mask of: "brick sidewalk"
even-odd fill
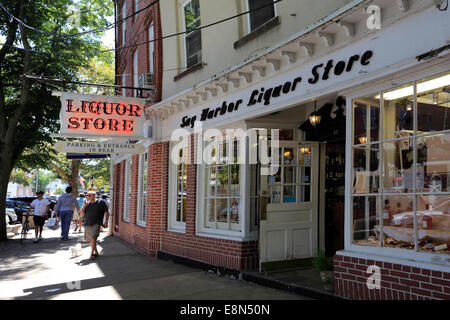
[[[108,299],[199,300],[234,299],[232,300],[304,300],[309,298],[287,292],[277,290],[195,269],[171,262],[145,256],[124,244],[121,240],[103,233],[99,236],[98,247],[101,256],[94,260],[89,260],[90,251],[89,244],[82,241],[83,233],[73,233],[73,225],[69,235],[70,241],[60,241],[60,230],[44,229],[42,242],[33,243],[34,232],[22,245],[18,234],[6,243],[0,243],[0,299]],[[79,242],[82,244],[83,252],[79,258],[71,258],[69,248]]]

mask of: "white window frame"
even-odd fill
[[[168,206],[168,231],[176,232],[185,233],[186,227],[186,222],[177,221],[176,217],[177,213],[177,195],[178,173],[178,165],[171,160],[171,153],[175,144],[171,142],[169,150],[172,150],[169,153],[169,191],[168,189],[169,194],[168,201],[169,201]],[[189,148],[184,148],[182,149],[189,152]]]
[[[134,87],[138,87],[139,77],[139,58],[138,49],[136,49],[133,55],[133,85]],[[138,97],[138,91],[136,88],[134,91],[134,96],[137,97]]]
[[[247,32],[250,33],[256,29],[252,30],[251,27],[251,23],[250,14],[247,14]],[[270,19],[276,18],[275,17],[277,16],[277,8],[276,3],[273,3],[274,11],[274,17]],[[246,7],[246,11],[249,11],[250,9],[249,1],[251,0],[246,0],[245,3]],[[268,21],[271,19],[267,20]]]
[[[154,41],[151,40],[154,40],[154,25],[152,22],[151,24],[148,31],[149,33],[149,72],[153,74],[154,72]]]
[[[126,41],[126,20],[122,20],[126,17],[126,0],[123,2],[122,9],[122,16],[121,14],[122,22],[122,45],[125,45]]]
[[[137,226],[146,227],[146,219],[148,211],[148,207],[147,205],[148,201],[148,171],[149,167],[148,164],[148,152],[139,155],[139,166],[138,197],[138,209],[136,222]],[[147,185],[144,187],[144,177],[147,176]],[[144,201],[144,188],[147,189],[146,197]],[[147,169],[145,172],[145,164],[147,164]],[[145,213],[145,218],[144,216]]]
[[[239,230],[228,230],[212,228],[207,227],[207,223],[206,222],[209,216],[209,212],[206,212],[206,194],[207,190],[205,181],[206,177],[206,166],[202,163],[197,165],[197,185],[196,206],[197,210],[196,219],[196,235],[213,238],[233,240],[236,241],[251,241],[255,240],[255,233],[250,231],[251,218],[250,215],[250,198],[247,196],[250,192],[250,165],[246,164],[241,164],[239,169],[240,175],[240,194],[239,223],[240,227]],[[243,156],[247,164],[248,162],[248,138],[244,139],[245,146]],[[236,124],[233,128],[246,130],[246,125],[243,121]],[[206,144],[207,143],[203,142],[202,153]],[[226,128],[218,128],[224,132]]]
[[[431,263],[437,267],[450,266],[450,259],[448,254],[435,254],[405,249],[385,247],[376,247],[353,244],[353,212],[352,208],[353,192],[353,146],[353,112],[347,112],[346,113],[346,153],[345,158],[351,160],[346,160],[345,174],[347,178],[345,184],[345,215],[344,248],[345,252],[401,259],[426,263]],[[415,84],[420,81],[432,76],[442,74],[450,70],[443,71],[446,67],[438,66],[415,72],[414,75],[400,75],[395,79],[389,79],[380,84],[369,86],[357,91],[352,91],[346,98],[346,104],[353,111],[353,101],[361,97],[390,90],[406,84]],[[414,105],[416,105],[416,99],[414,96]],[[395,82],[395,85],[390,84]]]
[[[128,222],[130,222],[130,211],[129,213],[131,206],[131,196],[132,174],[132,165],[133,161],[131,156],[130,158],[126,159],[125,164],[125,168],[124,199],[124,206],[123,217],[123,221]]]
[[[182,24],[183,32],[186,31],[186,24],[184,10],[185,6],[194,0],[187,0],[182,3],[181,8]],[[186,39],[187,35],[185,32],[183,37],[184,49],[184,65],[187,69],[188,60],[187,51],[187,46]],[[201,52],[202,50],[204,48],[201,48]],[[198,31],[201,33],[201,30]],[[199,0],[199,2],[200,4],[200,0]]]

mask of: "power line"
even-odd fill
[[[142,45],[157,41],[161,41],[170,38],[207,28],[230,20],[247,14],[261,9],[279,2],[284,0],[277,0],[265,5],[233,16],[208,24],[209,25],[200,26],[192,30],[180,32],[151,40],[126,46],[122,46],[114,49],[107,49],[94,52],[61,52],[58,54],[73,55],[92,55],[125,49],[130,48],[136,47]],[[30,51],[35,53],[48,54],[52,54],[44,51],[37,51],[39,50],[21,48],[13,46],[7,46],[9,47],[25,51]]]
[[[115,20],[115,22],[105,27],[97,29],[76,33],[55,33],[49,32],[39,29],[37,29],[28,25],[24,22],[13,15],[0,3],[0,7],[9,16],[23,26],[29,29],[42,34],[50,36],[73,37],[90,33],[95,33],[109,30],[117,24],[122,22],[136,15],[152,6],[160,0],[156,0],[151,3],[143,8],[140,9],[127,16],[122,18],[119,20]]]
[[[108,84],[90,83],[78,81],[70,81],[59,79],[53,79],[49,78],[37,77],[26,75],[22,75],[24,78],[35,81],[46,83],[51,85],[52,84],[46,82],[53,82],[60,83],[62,84],[64,89],[66,84],[72,84],[89,86],[102,87],[117,89],[123,89],[121,88],[136,90],[142,93],[142,91],[151,91],[154,95],[157,89],[153,88],[147,88],[141,87],[125,86]]]

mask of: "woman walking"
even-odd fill
[[[77,199],[73,193],[72,195],[72,187],[66,187],[66,193],[60,196],[58,199],[55,210],[56,215],[59,213],[61,221],[61,240],[69,240],[68,236],[70,225],[73,215],[74,208],[79,211],[80,209],[78,204]]]
[[[84,217],[81,217],[79,213],[80,213],[81,209],[86,201],[84,193],[79,193],[79,196],[77,200],[80,210],[77,210],[75,209],[73,220],[75,224],[75,227],[74,232],[78,231],[80,234],[82,231],[82,227],[84,219]]]

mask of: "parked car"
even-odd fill
[[[28,209],[31,204],[31,202],[38,198],[36,196],[32,197],[20,197],[10,198],[7,200],[18,201],[25,203],[26,209],[28,212]],[[57,201],[58,200],[53,197],[47,197],[50,203],[50,210],[53,211],[54,211],[55,206]],[[51,216],[51,212],[50,211],[47,215],[47,219],[48,218]]]
[[[29,206],[30,205],[25,202],[16,200],[9,199],[9,197],[6,201],[6,207],[9,208],[14,209],[15,212],[17,216],[17,220],[20,222],[22,221],[22,217],[28,210]]]
[[[16,214],[14,210],[15,209],[10,208],[6,208],[6,216],[8,216],[8,221],[10,225],[18,222],[18,219]]]

